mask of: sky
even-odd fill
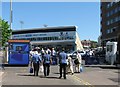
[[[72,26],[70,25],[76,26],[78,27],[77,31],[81,40],[92,40],[97,41],[100,34],[100,2],[13,2],[12,5],[13,12],[13,16],[12,29],[15,30],[21,29],[21,25],[20,21],[22,21],[25,23],[22,25],[22,29],[42,28],[45,26],[43,26],[44,24],[48,25],[48,27],[68,26]],[[8,2],[2,2],[2,19],[6,20],[9,24],[10,18],[10,3]]]

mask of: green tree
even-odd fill
[[[91,41],[91,48],[96,48],[97,46],[97,42],[95,41]]]
[[[2,44],[1,44],[4,48],[6,46],[6,42],[7,42],[11,35],[11,31],[12,32],[10,28],[8,27],[10,27],[7,21],[3,20],[0,18],[0,27],[1,37],[2,41],[1,39],[2,43],[1,41]]]

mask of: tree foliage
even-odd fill
[[[6,43],[10,37],[11,36],[11,32],[12,32],[9,27],[10,27],[7,21],[3,20],[0,18],[0,30],[1,34],[0,32],[2,39],[1,37],[2,41],[1,39],[2,43],[3,48],[5,45],[6,47]]]
[[[97,46],[97,42],[95,41],[91,41],[91,48],[96,48]]]

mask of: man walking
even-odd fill
[[[51,61],[51,56],[49,51],[47,52],[46,53],[43,58],[43,62],[44,70],[44,74],[45,78],[47,76],[49,76],[50,70],[50,64],[52,60]]]
[[[40,56],[39,56],[37,51],[35,51],[35,54],[33,54],[31,62],[31,68],[33,63],[34,71],[34,76],[38,76],[39,68],[40,62],[42,62],[42,60]]]
[[[62,69],[64,72],[64,79],[66,79],[66,72],[67,60],[67,55],[64,51],[64,50],[63,48],[61,53],[60,51],[59,57],[60,69],[60,77],[59,77],[61,80],[62,76]]]

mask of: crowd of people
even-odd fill
[[[34,76],[38,76],[39,70],[39,68],[41,72],[43,72],[45,77],[48,76],[49,76],[50,70],[50,65],[56,63],[54,64],[59,65],[59,69],[60,75],[59,77],[61,80],[62,76],[62,70],[63,72],[63,76],[65,80],[66,78],[66,73],[68,73],[70,71],[73,76],[74,72],[73,66],[75,65],[75,72],[80,72],[80,69],[82,61],[81,55],[78,53],[77,52],[76,59],[74,59],[74,62],[72,58],[72,57],[67,55],[67,53],[65,53],[65,49],[63,48],[58,52],[57,53],[53,47],[52,50],[48,49],[46,50],[42,49],[38,51],[32,51],[30,52],[31,58],[30,63],[30,67],[34,69],[33,70]]]
[[[83,57],[85,61],[85,65],[98,64],[99,64],[99,56],[97,51],[92,49],[88,49],[90,50],[86,50],[86,53]]]

